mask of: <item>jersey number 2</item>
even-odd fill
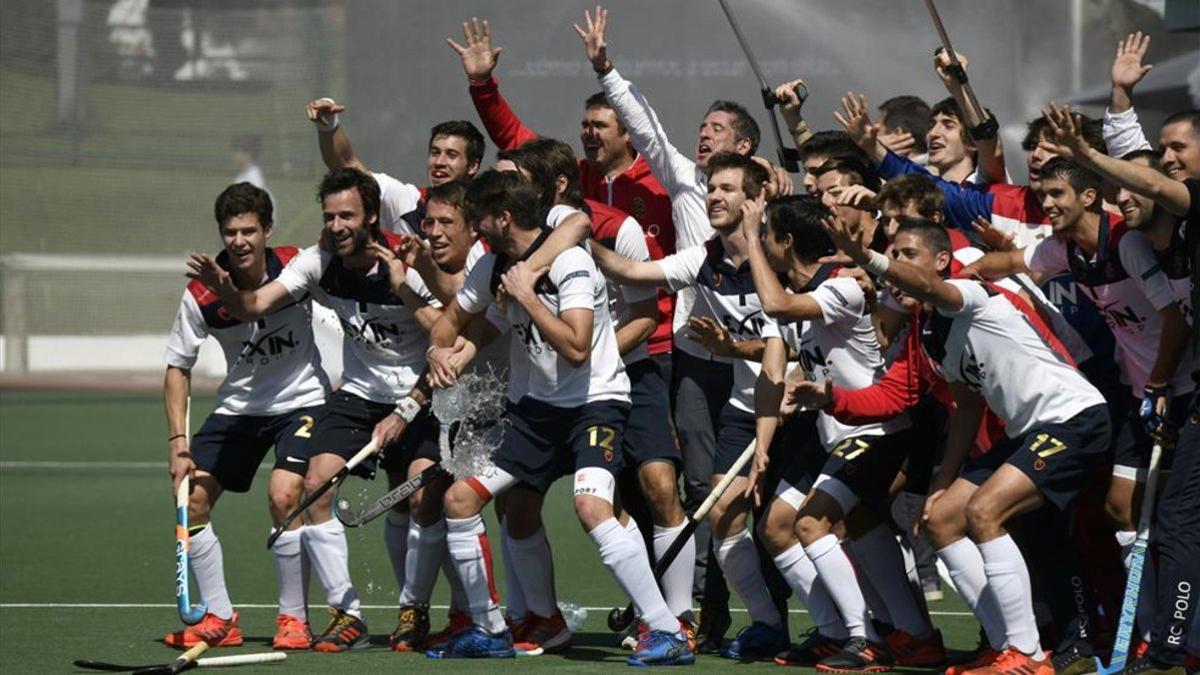
[[[307,438],[311,438],[311,430],[314,424],[314,417],[306,415],[299,418],[303,423],[301,427],[297,429],[294,435],[296,437]]]

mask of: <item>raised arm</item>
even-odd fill
[[[753,281],[764,313],[773,318],[780,319],[802,320],[821,319],[822,313],[819,304],[807,294],[791,294],[784,289],[775,272],[771,269],[762,247],[760,232],[764,202],[761,196],[756,200],[745,200],[742,205],[742,228],[744,237],[747,242]]]
[[[620,255],[594,240],[590,244],[592,255],[601,272],[608,278],[620,284],[625,284],[649,286],[662,286],[667,284],[667,277],[666,273],[660,264],[654,261],[635,261]]]
[[[935,71],[965,117],[963,124],[968,130],[977,129],[989,119],[987,111],[971,104],[971,99],[965,95],[965,87],[951,71],[949,54],[943,49],[935,53],[934,61]],[[994,132],[990,138],[973,138],[977,153],[977,168],[980,184],[1007,182],[1003,150],[998,133]],[[969,62],[966,57],[956,52],[955,57],[965,72]]]
[[[461,57],[463,67],[469,81],[469,92],[473,103],[492,141],[502,150],[513,150],[529,140],[537,138],[537,134],[523,125],[521,121],[500,94],[497,83],[492,74],[497,64],[502,50],[501,46],[493,48],[489,21],[473,18],[470,22],[464,21],[461,26],[466,45],[460,44],[448,38],[446,43]]]
[[[1153,148],[1145,136],[1132,102],[1133,89],[1151,69],[1152,65],[1142,64],[1150,43],[1150,36],[1135,31],[1119,42],[1111,71],[1112,91],[1109,105],[1103,117],[1102,134],[1109,154],[1114,157],[1122,157],[1133,151]]]
[[[239,289],[233,282],[230,274],[220,267],[213,258],[203,253],[193,253],[187,262],[186,277],[199,281],[218,297],[232,316],[242,321],[255,321],[291,302],[292,298],[285,286],[276,279],[254,290]]]
[[[590,236],[592,225],[590,217],[585,213],[581,211],[572,214],[563,219],[554,229],[538,249],[533,252],[526,261],[534,269],[549,267],[560,254],[584,241]]]
[[[995,251],[986,253],[980,258],[963,269],[961,275],[965,277],[976,276],[990,280],[997,279],[1020,273],[1031,273],[1025,261],[1025,248],[1008,251]]]
[[[310,102],[307,107],[307,117],[315,124],[318,131],[318,140],[322,159],[328,169],[355,168],[365,172],[369,171],[358,159],[347,136],[340,126],[340,113],[348,107],[335,102],[332,98],[325,97]]]
[[[1111,157],[1092,148],[1085,142],[1068,105],[1060,107],[1052,101],[1043,114],[1048,123],[1052,140],[1042,141],[1039,145],[1045,150],[1076,161],[1093,170],[1112,183],[1153,200],[1174,215],[1182,217],[1187,215],[1192,204],[1187,185],[1171,178],[1150,167]]]
[[[779,102],[779,109],[797,150],[801,149],[814,135],[807,123],[802,116],[802,107],[807,97],[808,92],[807,87],[802,79],[798,78],[778,86],[773,93]]]

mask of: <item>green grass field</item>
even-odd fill
[[[74,659],[85,658],[134,663],[167,661],[176,653],[161,644],[162,633],[180,626],[173,604],[173,513],[166,468],[161,400],[156,396],[0,391],[0,672],[71,672]],[[259,667],[262,672],[326,672],[337,670],[431,669],[480,672],[546,669],[568,672],[626,667],[603,620],[608,608],[625,602],[574,517],[566,487],[561,481],[548,498],[545,517],[555,556],[559,599],[591,608],[586,625],[568,654],[486,663],[443,662],[387,651],[386,636],[394,626],[395,586],[377,522],[349,533],[352,575],[367,608],[365,617],[374,634],[372,648],[343,655],[292,653],[283,665]],[[269,650],[275,611],[274,567],[264,545],[269,528],[263,479],[248,495],[226,494],[213,517],[223,544],[228,585],[248,644],[229,653]],[[930,607],[950,649],[964,650],[975,645],[977,626],[957,597],[950,596]],[[711,655],[698,658],[696,670],[775,668],[769,663],[735,665]],[[809,626],[795,601],[790,625],[794,634]],[[324,623],[319,589],[313,584],[313,623]],[[212,402],[198,397],[193,406],[195,429]],[[441,582],[433,602],[443,606],[448,598]],[[745,613],[735,613],[734,630],[747,623]],[[348,484],[347,492],[361,492],[360,482]],[[444,611],[434,610],[435,625]]]

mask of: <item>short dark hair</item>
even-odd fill
[[[585,101],[585,110],[595,107],[606,108],[604,109],[613,110],[605,95],[604,92],[596,92],[588,97]],[[617,128],[619,133],[626,133],[626,127],[620,117],[616,115],[617,121]]]
[[[932,180],[921,174],[905,174],[885,183],[879,193],[878,202],[883,203],[892,202],[902,207],[911,202],[915,202],[917,211],[922,217],[930,219],[943,210],[945,203],[945,198],[942,192]]]
[[[1144,148],[1131,151],[1119,158],[1126,161],[1132,161],[1140,159],[1145,159],[1152,168],[1161,169],[1161,153],[1153,149]]]
[[[802,162],[806,161],[811,157],[825,157],[829,159],[847,156],[857,156],[866,161],[869,157],[853,141],[847,132],[836,130],[817,131],[799,150]]]
[[[820,198],[814,195],[788,195],[769,201],[766,208],[766,216],[769,229],[776,241],[782,242],[785,235],[792,235],[792,248],[795,254],[802,262],[811,263],[836,251],[822,223],[823,219],[830,216],[831,212],[822,202]]]
[[[378,234],[380,226],[379,220],[381,199],[379,186],[373,176],[356,168],[337,168],[329,171],[323,178],[319,186],[317,196],[318,202],[323,204],[324,199],[330,195],[350,189],[357,190],[363,205],[365,222],[370,223],[372,215],[376,216],[374,225],[370,226],[371,234]]]
[[[227,187],[217,197],[214,208],[214,215],[218,225],[222,226],[231,218],[248,213],[254,213],[265,231],[273,226],[273,205],[269,194],[264,190],[248,182],[240,182]]]
[[[497,216],[507,211],[516,225],[523,229],[536,229],[540,224],[540,209],[536,191],[530,182],[518,172],[502,172],[490,169],[478,174],[466,192],[466,215],[471,224],[477,223],[484,216]]]
[[[722,151],[713,154],[709,160],[706,169],[706,174],[710,177],[723,170],[730,169],[740,169],[742,173],[742,189],[748,198],[756,199],[761,193],[765,184],[770,178],[766,170],[759,164],[749,157],[729,151]]]
[[[466,202],[467,184],[457,181],[451,181],[437,186],[431,187],[426,191],[426,204],[436,201],[454,208],[465,215],[466,211]]]
[[[1043,180],[1050,178],[1064,178],[1077,194],[1087,189],[1095,190],[1097,197],[1093,206],[1094,210],[1099,210],[1102,200],[1102,179],[1100,175],[1078,163],[1060,156],[1056,156],[1045,162],[1040,169],[1040,174]]]
[[[947,230],[940,225],[930,220],[922,218],[906,218],[900,220],[895,236],[908,232],[917,236],[932,250],[935,255],[942,252],[952,252],[952,244]]]
[[[706,112],[706,116],[713,112],[725,112],[733,117],[732,127],[736,140],[749,139],[751,146],[749,152],[752,156],[757,150],[760,140],[760,130],[757,123],[744,106],[737,102],[725,100],[716,100],[711,104]]]
[[[1107,155],[1107,148],[1103,138],[1101,121],[1073,111],[1070,113],[1088,145],[1099,152]],[[1027,152],[1033,152],[1042,136],[1050,133],[1048,123],[1044,117],[1039,116],[1030,121],[1027,125],[1027,130],[1021,144],[1022,149]]]
[[[921,152],[927,152],[925,136],[932,126],[932,113],[929,105],[920,97],[909,95],[904,95],[891,98],[879,105],[881,120],[886,129],[900,129],[909,133],[914,137],[915,147]]]
[[[1200,135],[1200,109],[1190,109],[1177,112],[1172,114],[1165,119],[1162,125],[1164,127],[1175,123],[1190,122],[1193,132]]]
[[[876,193],[880,190],[881,180],[876,169],[872,163],[857,156],[848,155],[829,159],[814,171],[814,177],[818,178],[825,173],[832,171],[848,175],[853,184],[860,184]]]
[[[437,136],[451,136],[463,138],[466,142],[466,155],[468,163],[481,162],[486,149],[484,136],[474,124],[465,120],[452,120],[439,123],[431,129],[429,139],[430,146]]]
[[[556,195],[556,183],[559,176],[564,176],[567,180],[567,187],[563,197],[565,202],[572,206],[579,207],[583,206],[583,195],[578,161],[570,146],[559,140],[548,138],[536,138],[522,144],[512,160],[521,168],[528,172],[535,188],[540,194],[542,207],[548,207],[553,205]]]

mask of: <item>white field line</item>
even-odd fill
[[[175,603],[0,603],[0,609],[163,609],[176,607]],[[236,607],[246,609],[274,609],[278,607],[276,603],[262,604],[239,603]],[[937,616],[972,616],[971,612],[957,611],[930,611],[930,615]],[[363,604],[362,609],[395,609],[395,604],[379,605]],[[589,612],[607,612],[613,608],[609,606],[602,607],[582,607]],[[795,609],[789,609],[790,614],[807,614],[807,610]],[[431,605],[431,609],[440,610],[447,610],[449,606]],[[730,608],[731,612],[743,613],[747,610],[738,608]]]
[[[11,470],[32,470],[45,469],[68,470],[141,470],[156,469],[165,471],[169,468],[167,462],[157,461],[51,461],[29,460],[14,460],[12,461],[0,461],[0,471]],[[259,466],[258,471],[269,471],[273,465],[265,463]]]

